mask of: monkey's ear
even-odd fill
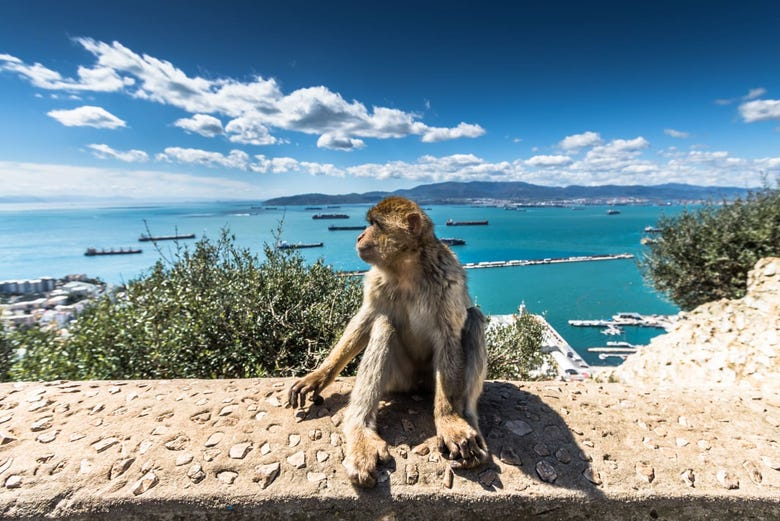
[[[415,212],[407,214],[406,218],[407,222],[407,229],[414,235],[419,235],[421,231],[422,227],[422,219],[420,215]]]

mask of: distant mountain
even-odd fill
[[[312,193],[270,199],[264,202],[270,205],[355,204],[372,204],[390,195],[400,195],[414,200],[421,204],[458,204],[471,203],[481,200],[490,200],[513,203],[574,202],[597,204],[611,201],[626,202],[632,201],[667,202],[733,199],[746,194],[747,190],[735,187],[710,187],[681,184],[667,184],[648,186],[637,185],[625,186],[616,185],[555,187],[537,185],[521,182],[445,182],[418,186],[410,189],[402,189],[391,192],[369,192],[361,194],[354,193],[341,195],[332,195]]]

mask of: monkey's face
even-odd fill
[[[429,219],[416,204],[409,200],[397,197],[392,197],[384,200],[368,211],[367,216],[369,227],[358,237],[356,248],[361,259],[373,265],[381,267],[390,267],[398,264],[399,260],[406,257],[417,251],[424,241],[433,237],[432,224]]]

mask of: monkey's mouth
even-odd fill
[[[357,246],[357,251],[358,255],[362,260],[367,261],[374,258],[375,254],[375,249],[373,245],[367,246]]]

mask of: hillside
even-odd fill
[[[402,189],[391,192],[374,192],[333,195],[313,193],[274,198],[264,202],[270,205],[348,204],[372,204],[389,195],[399,195],[413,199],[422,204],[459,204],[488,200],[510,203],[571,202],[597,204],[615,201],[641,201],[653,203],[728,199],[744,195],[746,190],[734,187],[708,187],[680,184],[668,184],[649,186],[634,185],[630,186],[609,185],[597,186],[571,186],[563,187],[543,186],[520,182],[446,182],[418,186],[410,189]]]

